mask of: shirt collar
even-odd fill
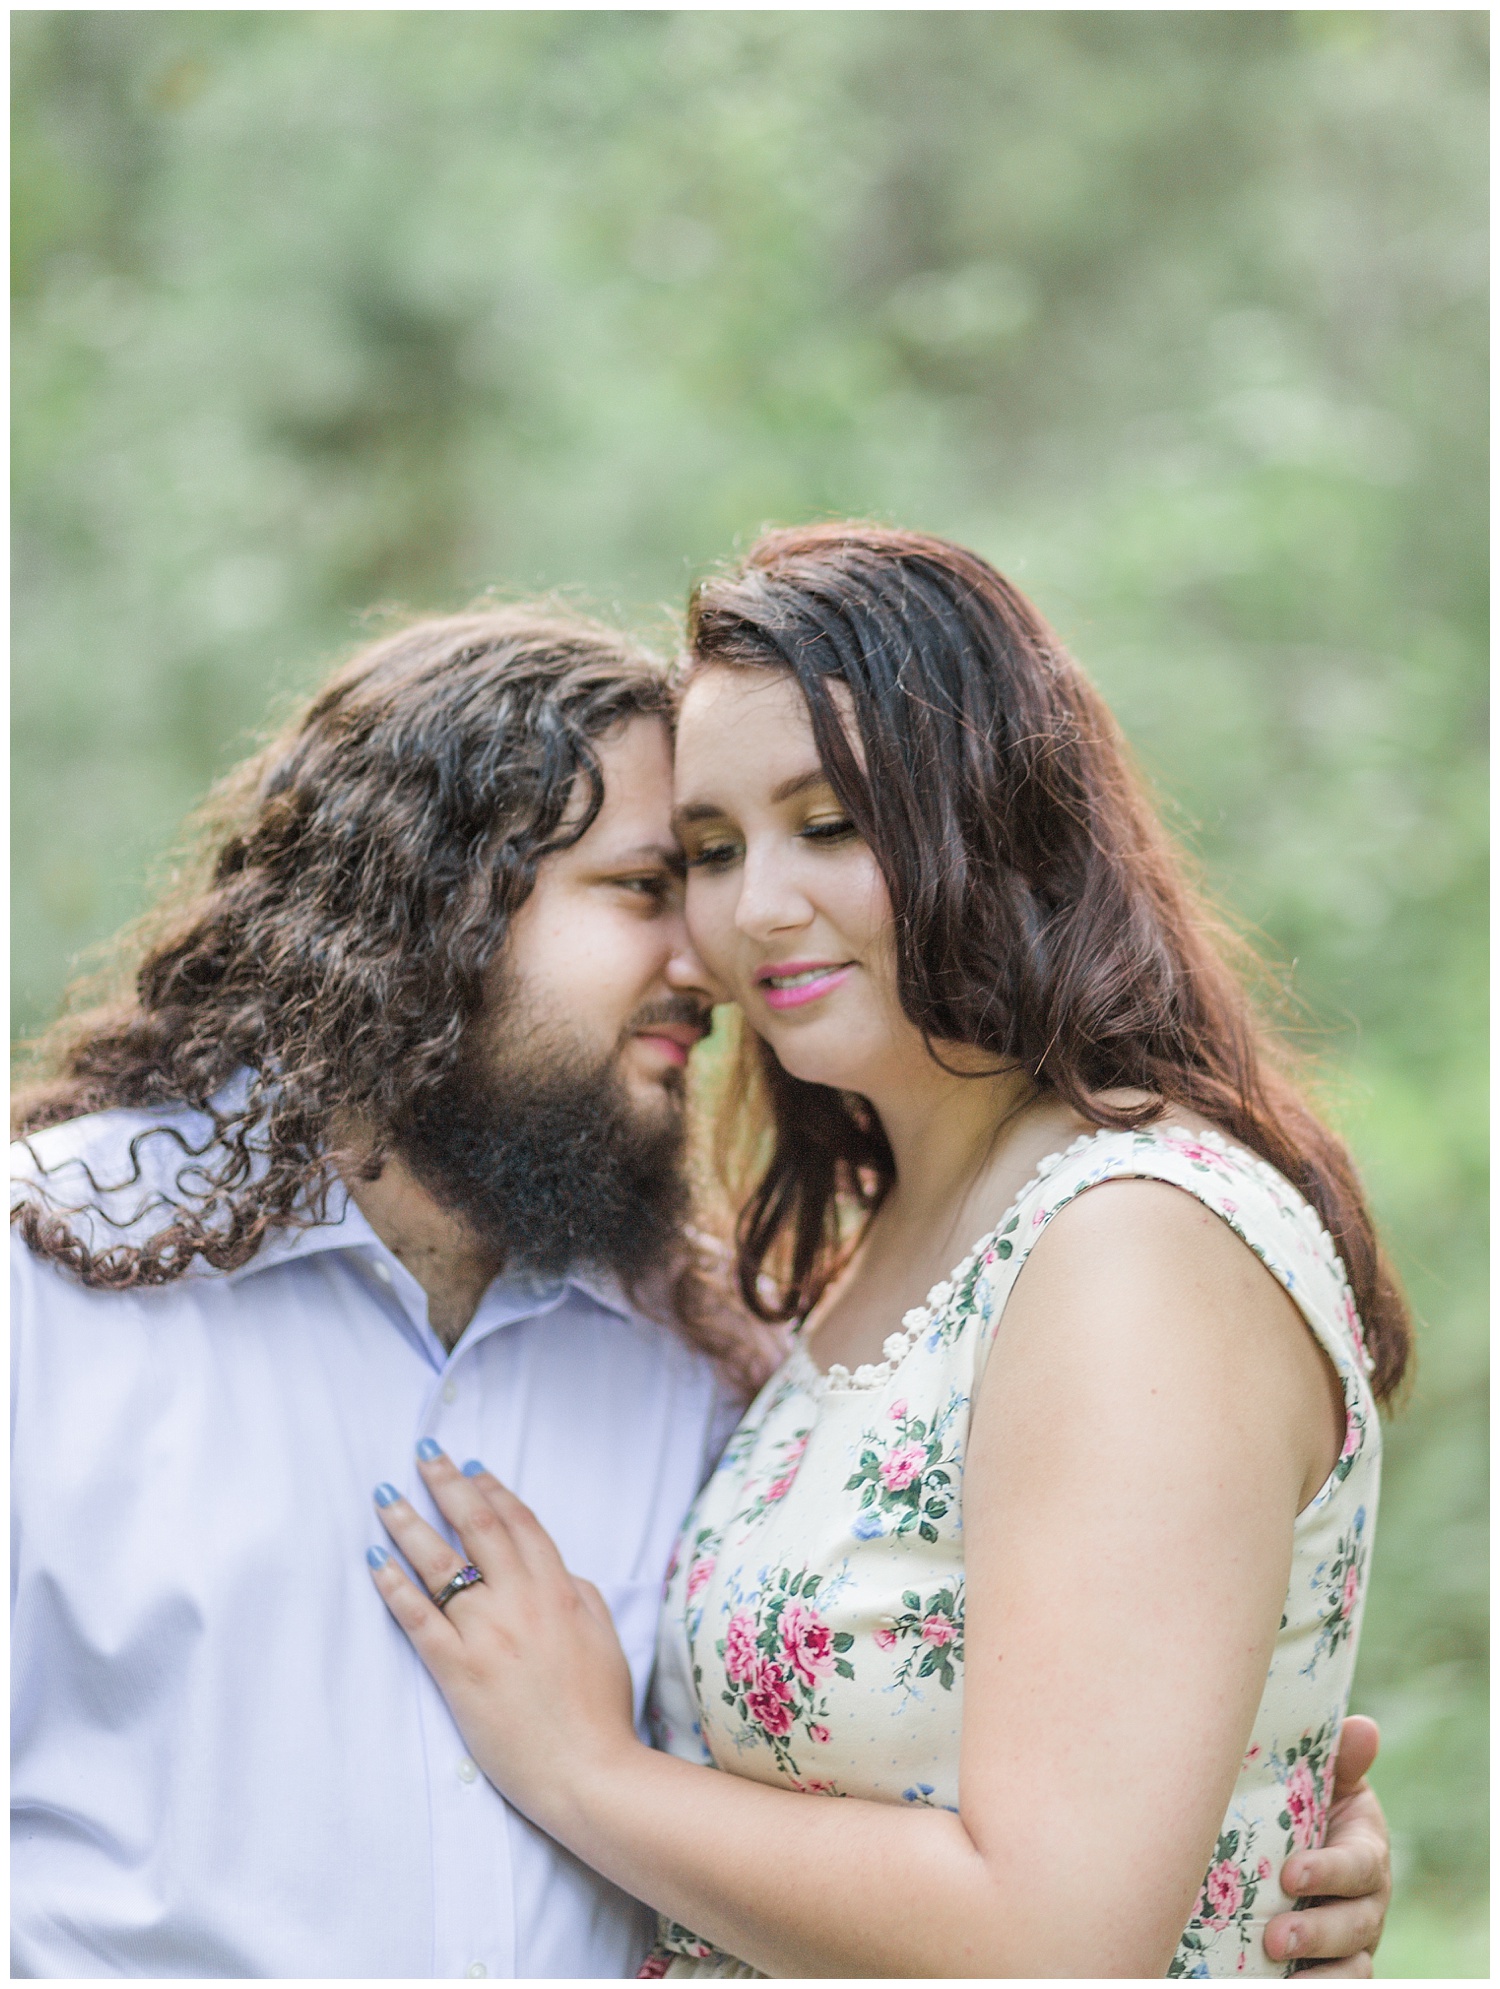
[[[274,1230],[251,1259],[235,1269],[219,1274],[205,1266],[195,1270],[198,1275],[221,1275],[229,1282],[237,1282],[271,1268],[333,1250],[372,1248],[390,1255],[341,1180],[335,1179],[328,1188],[323,1220]]]

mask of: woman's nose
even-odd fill
[[[773,853],[758,855],[753,849],[747,852],[741,875],[741,887],[735,909],[735,924],[744,935],[762,943],[769,943],[779,935],[805,928],[812,920],[814,908]]]

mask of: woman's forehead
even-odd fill
[[[677,735],[674,781],[678,818],[692,817],[737,795],[782,800],[793,786],[809,786],[825,779],[808,714],[796,680],[784,673],[756,670],[754,683],[705,684],[703,696],[685,704]],[[722,678],[750,677],[750,671],[716,672]]]

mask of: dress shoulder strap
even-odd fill
[[[1371,1365],[1345,1267],[1315,1210],[1290,1182],[1267,1162],[1211,1131],[1192,1133],[1173,1126],[1154,1126],[1131,1132],[1107,1130],[1083,1136],[1064,1152],[1048,1158],[997,1229],[977,1246],[969,1263],[981,1267],[992,1288],[991,1303],[985,1305],[980,1360],[995,1335],[1005,1298],[1027,1256],[1052,1218],[1079,1195],[1109,1180],[1136,1178],[1158,1179],[1189,1192],[1230,1226],[1287,1290],[1339,1374],[1351,1414],[1358,1404],[1362,1423],[1372,1407],[1368,1381]]]

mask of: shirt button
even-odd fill
[[[477,1767],[472,1759],[464,1758],[458,1763],[457,1774],[462,1782],[471,1783],[476,1780],[478,1773]]]
[[[474,1979],[482,1978],[487,1976],[487,1969],[484,1963],[477,1961],[470,1964],[466,1972],[467,1976]]]
[[[373,1267],[375,1275],[383,1283],[388,1284],[392,1283],[392,1274],[388,1266],[384,1262],[376,1260]]]
[[[453,1404],[456,1400],[458,1391],[454,1382],[450,1380],[444,1384],[441,1393],[442,1399],[445,1404]]]

